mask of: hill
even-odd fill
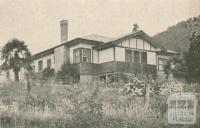
[[[194,17],[189,19],[185,21],[180,22],[174,26],[169,27],[167,30],[157,34],[154,36],[153,37],[154,40],[158,42],[162,45],[168,49],[173,50],[180,52],[183,52],[188,50],[190,43],[190,41],[189,41],[194,31],[195,32],[198,34],[200,34],[200,14],[198,17]]]

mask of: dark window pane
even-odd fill
[[[139,51],[134,51],[134,62],[136,63],[140,63],[140,56],[139,53],[140,55]]]
[[[166,65],[167,61],[167,59],[165,58],[158,58],[158,70],[164,70],[164,65]]]
[[[80,54],[80,48],[76,49],[73,51],[73,62],[75,63],[79,63],[80,61],[80,56],[81,52]]]
[[[125,53],[125,61],[130,62],[132,61],[132,51],[131,50],[127,50],[126,48]]]
[[[82,49],[82,61],[85,62],[90,63],[91,61],[91,50],[89,49]]]
[[[43,68],[43,61],[41,60],[42,61],[38,61],[38,71],[41,71]]]
[[[47,62],[47,67],[50,67],[51,69],[51,59],[48,59]]]
[[[147,53],[146,52],[142,52],[141,59],[143,64],[147,64]]]

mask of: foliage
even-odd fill
[[[190,47],[187,53],[186,60],[188,71],[188,78],[190,82],[198,82],[200,85],[200,35],[196,36],[194,36],[191,38],[191,42]]]
[[[125,85],[122,91],[121,92],[122,94],[126,94],[134,96],[144,96],[145,92],[145,89],[147,85],[146,84],[144,81],[141,81],[136,78],[134,78],[133,81],[126,84]]]
[[[186,79],[187,75],[187,68],[185,60],[185,54],[181,55],[179,55],[171,57],[164,66],[164,72],[166,75],[166,79],[168,79],[170,75],[173,75],[174,78],[181,79]]]
[[[26,127],[34,127],[38,128],[43,127],[48,127],[52,126],[59,127],[81,128],[85,127],[90,128],[122,128],[135,127],[139,128],[148,127],[161,127],[163,124],[162,120],[167,120],[165,116],[166,110],[166,95],[154,95],[154,91],[150,96],[150,105],[147,109],[143,104],[144,97],[134,97],[127,95],[122,95],[119,88],[105,88],[95,84],[78,84],[64,85],[52,82],[50,83],[44,83],[42,86],[35,83],[32,87],[30,95],[31,97],[27,104],[26,97],[26,85],[22,83],[16,83],[20,85],[15,86],[15,83],[7,83],[0,88],[0,95],[2,102],[0,106],[0,116],[12,119],[16,118],[16,124],[20,125],[20,123]],[[104,104],[111,104],[107,108],[111,110],[115,109],[115,112],[122,113],[121,115],[117,116],[113,112],[105,111]],[[12,110],[10,106],[16,106],[18,105],[18,109],[16,113]],[[168,86],[170,85],[160,82],[158,86],[163,85]],[[155,82],[151,82],[151,87],[154,87]],[[131,112],[131,116],[125,116],[124,112],[125,113],[130,114]],[[32,81],[31,80],[32,84],[37,81]],[[149,84],[149,82],[142,80]],[[17,104],[10,104],[14,102]],[[110,116],[106,115],[110,114]]]
[[[17,39],[13,39],[9,41],[8,42],[3,48],[2,51],[1,59],[2,58],[4,62],[3,61],[2,67],[1,65],[2,70],[7,70],[12,69],[14,71],[15,77],[15,81],[19,81],[19,72],[22,67],[23,67],[27,68],[29,64],[29,58],[31,55],[31,54],[27,46],[28,45],[25,45],[24,41],[21,41]]]
[[[166,48],[172,50],[180,52],[186,52],[189,48],[190,42],[190,38],[193,32],[196,31],[196,33],[200,33],[200,16],[196,17],[194,17],[189,19],[186,21],[179,22],[179,23],[175,25],[170,27],[165,31],[155,35],[153,38],[154,40],[158,42]]]
[[[49,67],[45,67],[47,68],[43,69],[42,74],[42,78],[43,80],[47,80],[54,77],[54,69]]]
[[[58,81],[62,81],[63,84],[65,84],[73,82],[77,82],[79,80],[79,76],[77,71],[73,65],[68,61],[69,62],[65,63],[61,66],[61,70],[59,71],[58,71],[57,75],[57,79]]]

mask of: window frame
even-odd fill
[[[164,69],[164,64],[165,66],[168,59],[166,58],[159,57],[158,60],[158,69],[159,71],[163,71]],[[160,70],[160,66],[162,66],[162,68]],[[160,63],[161,60],[162,63]]]
[[[129,49],[125,49],[125,62],[133,62],[133,58],[134,54],[133,56],[133,50]]]
[[[80,47],[82,48],[77,48],[73,50],[73,62],[74,64],[77,63],[91,63],[91,49],[89,48],[84,48]],[[85,56],[83,55],[84,53],[82,52],[84,52],[85,49],[87,51],[86,54],[90,54]],[[86,62],[83,60],[83,57],[87,57],[85,58],[89,57],[88,60],[88,62],[86,58]],[[79,57],[76,57],[76,53],[77,51],[77,56]]]
[[[39,60],[38,63],[38,72],[42,71],[43,69],[43,60]]]
[[[141,63],[143,64],[147,64],[147,52],[141,52]],[[145,57],[145,61],[144,58],[142,57]],[[144,55],[145,55],[146,56],[144,56]]]
[[[131,62],[143,64],[147,64],[147,52],[146,51],[142,51],[131,49],[125,49],[125,62]],[[145,62],[143,58],[143,57],[145,53]]]
[[[81,62],[83,62],[83,63],[91,63],[91,49],[88,48],[81,48],[81,52],[82,52],[82,54],[81,54]],[[90,57],[88,58],[88,61],[85,62],[85,61],[83,61],[83,57]],[[84,50],[88,51],[85,53],[90,55],[84,56],[83,54],[85,54],[83,53]],[[88,52],[88,53],[87,52]]]
[[[141,63],[141,60],[140,53],[141,55],[140,51],[136,51],[135,49],[134,54],[134,62],[137,63]],[[137,53],[139,54],[136,54]],[[139,56],[136,56],[137,55]],[[137,57],[139,58],[136,58]]]
[[[80,54],[82,54],[80,52],[81,48],[77,48],[73,50],[73,63],[80,63],[81,62],[81,58],[80,60],[81,56]],[[76,53],[77,53],[77,54],[76,55]]]
[[[52,66],[51,58],[47,59],[47,67],[51,68]]]

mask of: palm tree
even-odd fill
[[[31,54],[27,46],[28,45],[25,45],[24,41],[23,41],[16,39],[11,39],[13,40],[9,40],[2,49],[1,58],[3,61],[3,63],[1,67],[2,70],[7,71],[11,69],[12,69],[14,73],[16,83],[18,80],[19,82],[19,72],[22,67],[27,68],[29,68],[29,62]]]

